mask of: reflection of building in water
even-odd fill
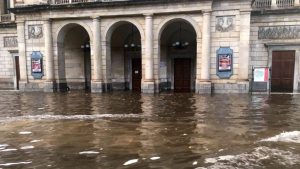
[[[158,1],[144,0],[135,1],[129,0],[118,1],[70,0],[24,0],[20,1],[10,0],[2,0],[0,4],[0,44],[1,48],[0,57],[0,88],[18,88],[25,91],[36,90],[51,92],[55,90],[84,89],[94,92],[100,92],[114,90],[130,90],[147,93],[152,93],[167,90],[172,90],[180,92],[215,93],[233,92],[238,93],[247,93],[252,76],[251,67],[272,67],[271,91],[289,92],[298,91],[299,71],[299,64],[295,64],[299,59],[300,26],[298,14],[299,0],[209,0],[205,1],[191,0]],[[35,79],[32,73],[31,65],[28,61],[33,51],[41,51],[43,59],[42,79]],[[230,48],[233,52],[231,67],[225,57],[218,64],[216,51],[221,48]],[[217,72],[232,69],[232,75],[221,79]],[[285,18],[294,18],[289,21]]]

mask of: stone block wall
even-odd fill
[[[211,57],[210,74],[212,82],[212,91],[215,93],[247,93],[249,90],[249,83],[241,83],[239,78],[241,59],[240,42],[241,36],[241,17],[240,13],[245,10],[250,12],[251,6],[251,1],[241,1],[227,0],[229,1],[215,0],[212,5],[211,28]],[[231,78],[220,78],[217,74],[217,50],[221,47],[228,47],[233,50],[233,72]]]
[[[0,28],[0,89],[13,89],[15,88],[14,84],[16,79],[15,73],[16,73],[14,57],[18,56],[17,51],[17,45],[16,38],[17,40],[16,28]]]
[[[251,55],[249,69],[250,70],[254,67],[272,67],[272,51],[285,50],[295,50],[295,69],[294,90],[299,90],[299,80],[300,64],[299,60],[300,56],[300,34],[296,31],[292,31],[280,32],[280,37],[275,34],[263,35],[264,34],[259,35],[259,29],[261,28],[276,27],[287,28],[286,30],[292,29],[289,27],[296,27],[300,31],[300,19],[298,14],[289,13],[287,9],[287,11],[282,13],[266,14],[261,14],[255,13],[257,14],[252,15],[251,22],[251,43],[250,41]],[[252,79],[252,72],[253,71],[249,71],[249,75]]]

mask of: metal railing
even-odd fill
[[[95,2],[107,2],[122,1],[130,1],[128,0],[49,0],[49,3],[52,4],[65,4],[80,3]]]
[[[50,1],[51,4],[67,4],[76,3],[91,2],[95,2],[95,0],[53,0],[55,1]]]
[[[278,8],[282,8],[293,7],[295,4],[295,0],[277,0],[276,4]]]
[[[254,8],[260,8],[258,9],[265,8],[271,8],[272,2],[272,0],[255,0],[255,1],[253,5]]]
[[[258,9],[276,9],[281,8],[279,9],[286,8],[290,8],[295,6],[299,6],[300,4],[300,0],[255,0],[253,4],[252,5],[253,8]]]

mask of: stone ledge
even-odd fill
[[[213,93],[249,93],[249,82],[247,81],[240,81],[242,82],[232,83],[214,83],[213,86],[212,91],[213,89]]]
[[[195,93],[200,94],[208,94],[212,93],[212,83],[210,82],[196,82],[196,86]]]
[[[56,85],[54,82],[49,82],[51,81],[47,82],[44,82],[44,92],[51,92],[49,93],[54,92],[57,90]]]
[[[19,84],[19,90],[22,91],[43,91],[44,89],[44,83],[32,83],[24,82],[20,81]]]
[[[103,93],[105,88],[104,85],[106,85],[102,82],[98,82],[92,81],[91,84],[91,93]]]
[[[143,82],[142,85],[142,93],[155,93],[155,85],[154,81],[152,82],[153,81],[149,82]]]

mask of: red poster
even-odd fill
[[[42,71],[41,64],[41,60],[39,59],[37,60],[32,60],[32,72],[35,73],[41,73]]]

